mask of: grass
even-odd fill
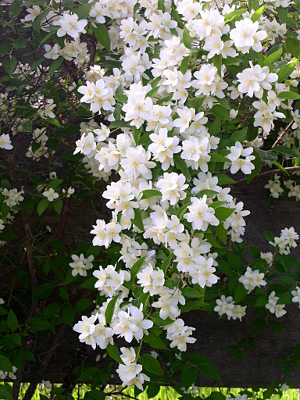
[[[117,386],[107,386],[105,399],[108,400],[136,399],[141,400],[148,400],[147,392],[140,393],[136,398],[134,395],[134,389],[131,387],[124,389]],[[208,398],[211,394],[221,393],[229,398],[235,398],[245,391],[245,389],[237,388],[214,388],[200,387],[195,389],[191,392],[195,397],[204,399]],[[176,400],[180,398],[180,396],[172,387],[161,387],[160,392],[152,400]],[[289,389],[277,395],[273,395],[269,398],[272,400],[300,400],[300,389]],[[46,388],[42,383],[37,388],[32,399],[37,400],[45,399],[45,396],[50,399],[55,399],[60,396],[50,394],[51,390]],[[72,394],[74,400],[79,400],[84,399],[85,395],[90,389],[89,385],[77,385]],[[249,389],[248,399],[263,399],[264,390],[260,388],[259,392],[253,392]],[[27,384],[22,384],[21,393],[19,400],[22,400],[27,388]],[[53,385],[55,392],[59,392],[60,385]]]

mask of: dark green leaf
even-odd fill
[[[256,318],[253,322],[251,326],[251,329],[253,333],[257,333],[264,329],[265,325],[266,325],[266,321],[264,319],[260,318]]]
[[[266,66],[272,66],[276,60],[277,61],[279,59],[282,53],[282,47],[280,47],[280,48],[269,55],[265,58],[263,65]]]
[[[13,332],[16,330],[19,324],[16,316],[12,309],[10,309],[9,312],[7,319],[7,324],[9,329]]]
[[[197,378],[198,372],[196,368],[192,366],[188,365],[183,369],[183,370],[181,374],[182,383],[185,389],[187,389],[193,385],[191,384],[194,384]]]
[[[144,342],[148,344],[151,348],[165,350],[167,350],[167,346],[165,344],[159,336],[153,332],[150,331],[148,335],[144,335],[143,340],[144,338]]]
[[[162,370],[159,362],[152,356],[148,354],[144,354],[140,357],[139,362],[142,366],[143,366],[145,370],[150,372],[156,375],[163,375],[163,371]]]
[[[230,160],[222,155],[220,154],[215,153],[211,153],[209,154],[211,158],[210,161],[212,162],[216,162],[225,163],[230,162]]]
[[[300,99],[300,95],[298,93],[290,91],[282,91],[284,92],[280,92],[277,96],[279,99],[283,99],[286,100],[286,99],[293,100],[298,100]]]
[[[300,51],[299,40],[296,39],[291,37],[287,37],[285,40],[285,43],[287,51],[292,54],[293,57],[300,58]]]
[[[205,294],[205,291],[202,293],[190,287],[183,287],[185,288],[181,289],[182,295],[186,298],[203,298]]]
[[[9,75],[10,76],[12,75],[15,70],[17,64],[17,60],[16,57],[12,56],[7,56],[3,61],[3,66]]]
[[[77,15],[79,19],[85,19],[89,17],[89,14],[93,5],[93,3],[88,3],[83,5],[77,9],[74,10]]]
[[[8,358],[2,355],[0,355],[0,367],[2,371],[7,372],[11,372],[13,371],[11,362],[10,361]]]
[[[247,296],[248,291],[247,291],[242,283],[238,283],[235,289],[234,294],[234,301],[238,303],[244,298]]]
[[[66,324],[68,325],[73,326],[74,323],[75,313],[74,309],[71,304],[66,304],[63,308],[62,312],[62,316],[61,321]]]
[[[191,49],[191,39],[190,34],[187,28],[185,27],[184,26],[183,35],[183,43],[186,48]]]
[[[49,68],[47,75],[47,77],[49,77],[56,71],[57,71],[61,64],[63,63],[64,59],[63,57],[60,57],[58,58],[52,62]]]
[[[108,51],[110,51],[110,45],[111,47],[110,40],[110,39],[108,31],[105,25],[103,24],[97,24],[97,27],[93,29],[95,36],[98,42],[103,45],[104,48]]]
[[[85,298],[80,300],[76,303],[75,310],[77,313],[81,313],[83,311],[87,309],[93,305],[93,303],[92,299],[88,298]]]
[[[219,207],[215,209],[215,215],[217,219],[219,219],[220,222],[225,221],[235,210],[235,208],[234,208]]]
[[[142,215],[140,210],[139,209],[135,209],[134,212],[135,215],[133,220],[132,221],[132,222],[139,230],[144,231],[144,228]]]
[[[146,256],[143,257],[134,263],[130,270],[131,279],[134,279],[139,272],[146,258]]]
[[[40,217],[49,206],[50,204],[49,200],[45,198],[46,199],[43,199],[38,203],[37,208],[37,212]]]
[[[286,146],[278,145],[280,146],[276,146],[272,149],[273,151],[288,155],[292,157],[299,157],[299,154],[298,154],[293,150],[290,148]],[[300,96],[299,97],[300,99]]]
[[[295,58],[293,58],[289,63],[280,68],[280,69],[278,72],[278,81],[279,83],[285,81],[295,69],[298,63],[298,60]]]
[[[187,166],[184,160],[178,155],[174,155],[174,161],[176,166],[184,175],[187,179],[191,179],[191,178],[188,167]]]
[[[204,304],[204,298],[203,296],[201,300],[192,301],[188,301],[185,305],[181,306],[181,310],[183,314],[184,313],[189,312],[194,310],[198,310],[202,309],[202,308]]]
[[[152,189],[147,189],[143,191],[142,190],[142,195],[141,200],[145,199],[149,199],[155,197],[160,196],[162,195],[160,191]]]
[[[61,200],[57,200],[53,202],[52,205],[53,208],[55,212],[59,215],[61,214],[62,209],[63,205],[63,201]]]
[[[120,295],[119,293],[118,295],[114,296],[110,301],[106,309],[105,313],[105,317],[107,324],[110,324],[113,316],[116,303]]]
[[[34,300],[40,300],[48,296],[53,292],[56,287],[56,284],[51,282],[47,282],[43,284],[42,284],[34,291],[33,296],[32,296]]]
[[[236,181],[230,177],[226,176],[228,175],[222,174],[217,174],[216,176],[218,177],[218,181],[219,185],[231,185],[236,183]]]
[[[108,344],[106,350],[111,359],[112,359],[118,363],[119,364],[124,364],[121,358],[117,348],[115,344],[114,345]]]

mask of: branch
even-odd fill
[[[280,169],[276,169],[274,170],[270,170],[259,174],[254,177],[253,180],[259,178],[261,178],[274,175],[275,174],[280,174],[285,173]],[[245,178],[244,178],[229,186],[232,188],[247,183],[247,179]],[[288,172],[300,171],[300,166],[296,166],[298,167],[287,167],[284,169]]]
[[[283,137],[289,129],[294,122],[294,120],[292,120],[284,130],[279,136],[272,146],[273,149]]]

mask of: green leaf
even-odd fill
[[[189,55],[188,57],[184,57],[181,63],[180,68],[181,73],[184,74],[187,72],[189,64],[190,59]]]
[[[186,48],[191,49],[191,39],[190,34],[187,28],[185,27],[184,26],[183,35],[183,43]]]
[[[300,58],[300,51],[299,40],[296,39],[291,37],[287,37],[285,41],[286,48],[288,52],[292,54],[293,57]]]
[[[218,192],[208,189],[203,189],[205,190],[202,190],[195,195],[195,197],[200,198],[201,198],[205,195],[208,197],[206,198],[211,198],[215,197],[218,193]]]
[[[85,298],[80,300],[76,303],[75,310],[77,313],[81,313],[83,311],[87,309],[93,305],[93,303],[92,299],[88,298]]]
[[[17,64],[17,60],[16,57],[12,56],[7,56],[3,61],[3,66],[9,75],[10,76],[12,75],[15,70]]]
[[[265,8],[264,4],[263,6],[262,6],[256,10],[254,14],[251,16],[251,20],[254,22],[259,20],[260,19],[263,12]]]
[[[0,385],[0,398],[3,399],[9,400],[13,400],[12,386],[6,383],[4,383]],[[0,361],[0,366],[1,364],[1,359]],[[10,371],[8,372],[13,372],[11,371]]]
[[[114,296],[110,301],[106,309],[105,313],[105,317],[107,324],[110,324],[113,316],[116,303],[120,295],[119,293],[118,295]]]
[[[50,328],[50,324],[48,321],[44,320],[41,318],[28,318],[25,323],[30,327],[31,331],[36,332],[44,330],[48,330]]]
[[[2,55],[9,53],[12,47],[12,45],[8,43],[3,43],[1,44],[0,45],[0,56],[4,56]]]
[[[158,7],[161,11],[162,10],[163,13],[166,11],[164,3],[164,0],[158,0]]]
[[[219,55],[215,55],[213,58],[213,64],[217,69],[218,75],[221,76],[222,72],[222,57],[219,53]]]
[[[238,20],[247,10],[246,8],[240,8],[236,10],[232,12],[231,12],[225,16],[225,22],[226,24],[230,22]]]
[[[253,333],[257,333],[264,329],[265,325],[266,325],[266,321],[264,319],[260,318],[256,318],[253,322],[251,326],[251,330]]]
[[[11,362],[10,361],[8,358],[2,355],[0,355],[0,366],[1,370],[7,372],[11,372],[13,371]]]
[[[134,212],[135,215],[133,220],[132,221],[132,222],[139,230],[144,231],[144,228],[142,215],[140,210],[139,209],[135,209]]]
[[[150,372],[156,375],[163,375],[163,371],[162,370],[159,362],[152,356],[148,354],[144,354],[140,357],[139,362],[142,366],[143,366],[145,370]]]
[[[209,154],[211,158],[210,161],[212,162],[216,162],[225,163],[230,162],[230,160],[222,155],[220,154],[215,153],[211,153]]]
[[[298,63],[298,62],[297,58],[293,58],[289,63],[280,68],[280,69],[277,74],[278,74],[278,83],[285,81],[295,69]]]
[[[60,57],[58,58],[52,62],[49,68],[47,75],[48,79],[55,71],[57,71],[61,64],[63,63],[64,59],[63,57]]]
[[[217,236],[221,241],[225,246],[227,242],[227,232],[225,228],[224,228],[222,224],[220,224],[215,228]],[[213,243],[212,242],[213,246],[217,247],[219,246],[215,246],[217,245]]]
[[[299,157],[300,155],[298,154],[290,148],[286,146],[278,145],[280,146],[276,146],[272,149],[273,151],[288,155],[292,157]],[[299,97],[300,99],[300,96]]]
[[[199,310],[203,307],[204,303],[204,298],[203,296],[201,300],[191,301],[187,302],[185,305],[181,306],[181,309],[182,313],[191,312],[189,311]]]
[[[168,268],[173,258],[173,254],[170,254],[163,262],[160,268],[162,271],[163,269],[164,274],[166,274]]]
[[[280,296],[278,302],[277,300],[277,304],[283,305],[287,304],[291,304],[292,302],[292,297],[293,297],[291,293],[292,292],[285,292],[284,294]]]
[[[193,288],[189,287],[183,287],[185,288],[181,289],[182,295],[186,298],[203,298],[205,294],[205,292],[201,293]]]
[[[215,209],[215,215],[217,219],[219,219],[220,222],[225,221],[228,217],[232,215],[232,214],[235,210],[235,208],[233,208],[219,207]]]
[[[56,284],[51,282],[47,282],[43,284],[42,284],[34,291],[32,296],[34,300],[40,300],[45,298],[51,294],[54,290],[56,288]]]
[[[282,328],[281,324],[277,321],[270,321],[270,323],[273,328],[277,333],[281,335],[282,333]]]
[[[279,47],[281,48],[276,51],[275,51],[266,57],[263,64],[265,66],[270,66],[274,64],[274,62],[278,60],[281,56],[283,49],[282,51],[282,47]]]
[[[248,291],[247,291],[242,283],[238,283],[235,289],[234,294],[234,301],[238,303],[244,298],[247,296]]]
[[[190,176],[189,170],[185,162],[180,156],[181,155],[174,155],[174,161],[176,166],[184,175],[187,179],[191,179],[191,174]]]
[[[61,200],[57,200],[52,203],[52,207],[57,214],[60,215],[62,210],[63,205],[63,201]]]
[[[276,160],[273,164],[278,168],[284,173],[288,176],[290,176],[289,172],[278,162]]]
[[[149,189],[142,191],[142,195],[141,200],[148,199],[155,197],[161,196],[162,195],[160,191],[152,189]]]
[[[277,11],[280,23],[282,24],[287,22],[287,18],[289,10],[289,8],[287,7],[283,8],[285,7],[277,7],[276,9]]]
[[[246,127],[241,130],[237,131],[236,131],[231,135],[230,140],[230,144],[235,144],[237,141],[241,143],[245,140],[247,136],[248,128]]]
[[[114,345],[108,344],[108,347],[107,345],[106,350],[111,359],[112,359],[118,363],[119,364],[124,364],[121,358],[117,348],[115,344]]]
[[[83,5],[77,9],[74,10],[77,15],[79,19],[85,19],[89,17],[89,14],[93,5],[93,3],[88,3]]]
[[[50,203],[48,199],[43,199],[38,203],[37,208],[37,212],[40,217],[48,207],[49,207]]]
[[[230,118],[230,114],[228,110],[224,107],[218,104],[209,109],[211,110],[208,112],[221,120],[229,120]]]
[[[248,3],[249,11],[253,10],[257,10],[259,7],[259,0],[249,0]]]
[[[7,324],[9,329],[13,332],[16,330],[19,324],[16,316],[12,309],[10,309],[9,312],[7,319]]]
[[[198,364],[199,369],[200,373],[213,379],[217,380],[221,382],[221,378],[217,371],[216,370],[212,365],[208,364]]]
[[[54,317],[60,313],[60,305],[57,303],[52,303],[45,307],[45,308],[42,313],[42,318],[44,319],[48,319],[52,317]]]
[[[149,331],[149,333],[148,335],[144,335],[143,339],[145,343],[146,343],[151,347],[155,349],[166,350],[167,350],[167,346],[165,344],[162,340],[156,333]]]
[[[109,126],[110,129],[119,128],[128,128],[130,127],[130,123],[123,120],[116,120],[118,121],[113,121]]]
[[[144,256],[136,262],[134,264],[130,270],[131,279],[134,279],[139,272],[146,258],[146,256]]]
[[[300,99],[300,95],[298,93],[290,91],[282,91],[284,92],[280,92],[277,97],[280,99],[282,99],[287,100],[285,99],[294,100],[298,100]]]
[[[154,397],[160,392],[161,388],[162,387],[158,384],[154,383],[149,383],[151,384],[147,385],[147,393],[148,399],[150,399]]]
[[[218,177],[218,181],[219,185],[231,185],[236,183],[236,181],[230,177],[224,174],[217,174],[216,176]]]
[[[75,317],[75,311],[72,305],[70,304],[66,304],[63,308],[62,312],[62,316],[61,321],[66,324],[72,326],[73,326]]]
[[[92,29],[98,42],[103,45],[103,46],[109,53],[111,47],[109,34],[107,29],[105,25],[103,24],[97,24],[97,27]]]
[[[181,374],[182,383],[185,389],[187,389],[194,384],[197,378],[198,374],[197,368],[193,367],[194,366],[187,365],[183,370]]]

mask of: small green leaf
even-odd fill
[[[280,68],[280,69],[277,74],[278,76],[278,83],[285,81],[295,69],[298,63],[298,62],[297,58],[293,58],[289,63]]]
[[[294,100],[298,100],[300,99],[300,95],[298,93],[290,91],[282,91],[284,92],[280,92],[277,97],[280,99],[282,99],[287,100],[285,99]]]
[[[7,372],[11,372],[13,371],[11,362],[10,361],[8,358],[2,355],[0,355],[0,366],[2,367],[0,367],[2,371]]]
[[[134,279],[139,272],[146,258],[146,256],[144,256],[136,262],[134,264],[130,270],[131,279]]]
[[[259,9],[258,8],[255,12],[251,17],[251,19],[253,22],[257,21],[261,18],[261,14],[262,15],[265,8],[264,4],[263,7],[262,5]]]
[[[282,47],[279,47],[281,48],[276,51],[275,51],[266,57],[263,64],[265,66],[270,66],[274,64],[274,62],[278,60],[281,56],[283,49],[282,51]]]
[[[77,313],[81,313],[83,311],[87,309],[93,305],[93,303],[92,299],[88,298],[85,298],[78,301],[75,306],[75,310]]]
[[[202,300],[190,301],[185,304],[186,305],[181,306],[181,312],[184,313],[196,310],[201,310],[204,304],[204,297],[200,299]]]
[[[0,56],[2,56],[10,52],[10,51],[12,47],[12,45],[8,43],[3,43],[1,44],[0,45]]]
[[[292,54],[293,57],[300,58],[300,51],[299,40],[296,39],[291,37],[287,37],[285,41],[286,48],[288,52]]]
[[[198,369],[190,365],[187,365],[183,370],[181,374],[182,383],[185,389],[187,389],[194,384],[196,380],[198,375]]]
[[[160,191],[152,189],[149,189],[142,191],[142,195],[141,200],[148,199],[155,197],[161,196],[162,195]]]
[[[135,215],[133,220],[132,221],[132,222],[139,230],[144,231],[144,228],[142,215],[140,210],[139,209],[135,209],[134,212]]]
[[[53,208],[55,212],[59,215],[61,214],[62,209],[63,205],[63,201],[61,200],[57,200],[53,202],[52,205]]]
[[[191,49],[191,39],[190,34],[187,28],[185,27],[184,26],[183,35],[183,43],[186,48]]]
[[[238,283],[235,289],[234,294],[234,301],[238,303],[244,298],[247,296],[248,291],[247,291],[242,283]]]
[[[159,362],[152,356],[148,354],[144,354],[140,357],[139,362],[142,366],[143,366],[145,370],[150,372],[156,375],[163,375],[163,371],[162,370]]]
[[[227,230],[223,227],[222,223],[215,228],[217,236],[221,241],[225,246],[227,242]],[[211,242],[214,245],[212,246],[218,247],[217,245]]]
[[[63,308],[62,312],[62,316],[61,321],[66,324],[72,326],[73,326],[75,317],[75,311],[71,304],[66,304]]]
[[[79,19],[85,19],[89,17],[89,14],[93,5],[93,3],[88,3],[81,6],[77,9],[74,10],[77,15]]]
[[[247,10],[246,8],[240,8],[236,10],[231,12],[225,16],[225,22],[226,24],[230,22],[238,20]]]
[[[144,336],[143,338],[145,343],[146,343],[151,347],[156,349],[167,350],[167,346],[165,344],[159,336],[153,332],[149,331],[149,334]]]
[[[110,324],[113,316],[116,303],[120,295],[120,293],[112,298],[108,304],[108,305],[105,312],[105,317],[107,324]]]
[[[9,329],[13,332],[16,330],[19,324],[16,316],[12,309],[10,309],[9,312],[7,319],[7,324]]]
[[[219,219],[220,222],[225,221],[228,217],[232,215],[232,214],[235,210],[235,208],[233,208],[219,207],[215,209],[215,215],[217,219]]]
[[[92,29],[98,42],[103,45],[103,46],[109,53],[111,47],[109,34],[107,29],[105,25],[103,24],[97,24],[97,27]]]
[[[259,2],[260,4],[259,0],[249,0],[248,3],[249,11],[253,10],[257,10],[259,7]]]
[[[163,269],[164,274],[166,274],[168,268],[173,258],[173,254],[170,254],[163,262],[160,268],[162,271]]]
[[[183,287],[185,288],[181,289],[182,295],[186,298],[203,298],[205,294],[205,292],[201,293],[193,288],[189,287]]]
[[[3,66],[9,75],[10,76],[12,75],[15,70],[17,64],[17,60],[16,57],[12,56],[7,56],[3,61]]]
[[[260,318],[256,318],[253,322],[251,326],[251,330],[253,333],[257,333],[264,329],[265,325],[266,325],[266,321],[264,319]]]
[[[236,183],[236,181],[230,177],[224,174],[217,174],[216,176],[218,177],[218,181],[219,185],[231,185]]]
[[[47,199],[43,199],[38,203],[37,208],[37,212],[39,216],[41,216],[49,206],[50,204],[49,200]]]
[[[3,399],[9,400],[13,400],[12,386],[9,385],[11,384],[5,383],[1,383],[0,388],[0,398]],[[0,364],[2,368],[1,360],[0,358]],[[11,372],[13,371],[9,371],[7,372]]]
[[[117,348],[115,344],[114,345],[108,344],[108,347],[107,345],[106,350],[111,359],[112,359],[118,363],[119,364],[124,364],[121,358]]]
[[[286,146],[278,145],[280,146],[276,146],[272,149],[273,151],[288,155],[292,157],[299,157],[300,155],[295,152],[295,151],[290,148]],[[300,99],[300,96],[299,97]]]
[[[277,161],[273,163],[277,168],[278,168],[284,173],[288,176],[290,176],[289,172],[278,162]]]
[[[60,57],[58,58],[52,62],[49,68],[47,75],[48,79],[55,71],[57,71],[61,64],[63,63],[64,59],[63,57]]]
[[[185,74],[187,72],[189,64],[190,59],[189,55],[188,57],[184,57],[180,65],[180,70],[182,74]]]
[[[211,158],[210,161],[212,162],[216,162],[225,163],[230,162],[230,160],[222,155],[220,154],[215,153],[211,153],[209,154]]]
[[[34,291],[32,296],[34,300],[40,300],[45,298],[51,294],[55,289],[56,288],[56,284],[51,282],[47,282],[43,284],[39,285],[35,291]]]
[[[119,128],[128,128],[130,127],[130,123],[122,120],[116,120],[118,121],[113,121],[109,126],[110,129]]]
[[[241,130],[237,131],[236,131],[231,135],[230,140],[230,144],[235,144],[237,141],[241,143],[245,140],[247,136],[248,128],[246,127]]]
[[[187,166],[184,160],[178,155],[174,155],[174,161],[176,166],[184,175],[187,179],[191,179],[191,178],[188,167]]]

